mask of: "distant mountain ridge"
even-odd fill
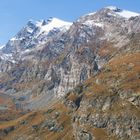
[[[50,17],[48,20],[33,21],[33,20],[28,21],[28,22],[17,34],[17,35],[9,40],[7,44],[0,47],[0,51],[4,52],[3,53],[2,55],[6,54],[6,55],[1,57],[1,59],[5,58],[9,60],[10,61],[11,59],[14,63],[13,58],[11,58],[12,54],[17,53],[18,53],[21,51],[29,51],[30,48],[33,48],[40,45],[41,44],[45,43],[51,36],[55,35],[60,32],[65,32],[69,29],[72,24],[72,23],[61,20],[57,18]],[[123,10],[118,8],[114,6],[109,6],[102,9],[105,9],[110,10],[109,15],[112,16],[119,16],[123,18],[130,19],[128,18],[139,16],[140,14],[138,13],[132,12],[127,10]],[[94,14],[98,13],[98,11],[96,12],[85,15],[86,16],[94,15]],[[96,26],[102,26],[101,23],[95,23]],[[90,21],[89,23],[88,21],[84,23],[87,24],[90,26]],[[91,20],[91,25],[93,24]]]
[[[28,21],[27,25],[21,29],[22,30],[18,32],[16,36],[9,40],[9,41],[2,49],[3,52],[8,54],[10,53],[14,53],[15,51],[19,52],[21,48],[22,51],[28,48],[31,48],[37,45],[46,41],[46,39],[55,34],[61,31],[64,32],[68,30],[72,23],[63,21],[59,19],[55,18],[49,18],[47,21],[43,20],[34,22],[32,21]]]

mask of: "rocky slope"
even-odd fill
[[[19,110],[32,109],[36,110],[29,113],[17,119],[0,125],[0,137],[3,139],[11,139],[15,140],[24,139],[38,139],[43,140],[48,139],[52,140],[61,139],[92,140],[105,139],[109,140],[118,139],[136,140],[140,139],[140,122],[139,113],[140,99],[139,95],[140,75],[140,44],[139,40],[140,36],[140,18],[139,14],[114,7],[106,7],[96,12],[85,15],[81,17],[71,25],[70,23],[64,22],[55,23],[56,19],[52,19],[47,22],[44,21],[34,24],[30,22],[12,39],[1,49],[0,66],[0,90],[2,95],[5,94],[9,96]]]
[[[136,34],[130,41],[127,45],[119,49],[119,52],[115,53],[113,57],[110,61],[106,63],[99,73],[93,76],[87,80],[82,84],[79,85],[68,93],[60,100],[55,103],[50,104],[49,106],[41,110],[31,112],[23,116],[16,120],[0,125],[0,129],[1,139],[6,140],[29,140],[27,139],[34,140],[34,139],[41,140],[47,140],[45,139],[54,140],[58,139],[81,140],[139,140],[140,138],[140,93],[139,95],[140,89],[140,42],[139,40],[140,34]]]
[[[4,59],[0,62],[2,70],[1,79],[4,79],[4,81],[0,83],[0,88],[7,94],[11,94],[14,98],[18,99],[22,97],[24,101],[20,103],[27,107],[27,108],[32,109],[40,108],[47,104],[50,100],[55,99],[62,96],[77,85],[87,79],[92,75],[96,74],[108,60],[110,60],[114,53],[120,48],[128,43],[133,35],[139,32],[139,25],[140,17],[135,14],[131,14],[129,18],[125,16],[124,11],[121,10],[115,7],[108,7],[100,10],[95,13],[89,14],[82,17],[72,24],[64,22],[58,29],[52,27],[48,34],[48,25],[52,23],[55,19],[47,21],[50,23],[47,23],[44,21],[35,25],[30,22],[19,32],[15,38],[10,40],[6,46],[2,50],[2,55],[8,55],[12,58]],[[45,27],[45,33],[40,31],[44,29]],[[9,63],[9,60],[13,60]],[[42,27],[40,30],[40,26]]]

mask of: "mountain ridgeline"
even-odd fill
[[[72,23],[60,20],[56,18],[52,18],[35,22],[30,21],[11,39],[0,49],[0,111],[6,111],[6,116],[12,107],[14,112],[15,120],[11,117],[10,125],[3,123],[0,127],[0,138],[7,140],[27,140],[29,135],[31,140],[55,140],[59,139],[80,140],[140,140],[140,60],[140,14],[110,6],[103,8],[96,12],[85,15],[81,17]],[[10,100],[4,110],[1,101],[6,98]]]

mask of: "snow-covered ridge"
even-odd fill
[[[125,17],[123,18],[128,18],[138,16],[140,15],[140,13],[138,13],[126,10],[120,9],[114,6],[110,6],[106,7],[106,8],[111,10],[120,16]]]
[[[43,33],[47,34],[51,31],[55,29],[59,29],[61,31],[67,31],[70,27],[72,24],[71,22],[67,22],[59,19],[57,18],[50,18],[46,21],[44,20],[36,21],[36,25],[35,23],[36,27],[38,27],[40,29],[40,33],[39,31],[38,36]]]
[[[72,24],[71,22],[67,22],[59,19],[57,18],[49,18],[48,20],[44,20],[34,21],[32,20],[28,21],[27,25],[24,27],[29,34],[33,35],[34,32],[37,28],[38,32],[37,31],[35,35],[34,33],[34,37],[37,37],[41,35],[42,34],[46,34],[44,35],[50,34],[48,33],[55,29],[60,30],[58,31],[62,31],[64,32],[68,30]],[[20,37],[20,38],[17,36],[14,37],[9,40],[12,41],[17,41],[25,39],[25,37]]]
[[[89,26],[94,26],[102,28],[105,26],[101,23],[97,22],[96,22],[92,20],[88,20],[82,24]]]
[[[83,16],[90,16],[95,14],[97,12],[91,12],[93,13],[89,13]]]
[[[6,45],[0,46],[0,53],[2,54],[0,57],[3,60],[10,61],[14,63],[12,54],[15,52],[18,52],[19,54],[19,56],[24,55],[24,54],[29,52],[33,49],[34,49],[41,46],[39,45],[45,44],[45,43],[47,40],[49,38],[56,35],[56,34],[60,32],[63,33],[67,31],[70,27],[72,24],[71,22],[67,22],[59,19],[57,18],[50,18],[47,20],[43,20],[37,21],[29,20],[25,26],[13,37],[8,41]]]
[[[114,11],[114,10],[119,9],[115,6],[106,6],[108,7],[104,7],[106,8]]]
[[[115,6],[107,6],[109,7],[105,7],[100,10],[104,10],[108,9],[111,11],[108,11],[108,15],[113,16],[117,18],[117,17],[121,17],[127,19],[131,18],[132,17],[140,16],[140,13],[138,13],[122,9],[119,8]],[[87,26],[88,25],[90,25],[101,26],[99,27],[103,26],[99,23],[95,23],[95,21],[91,21],[89,20],[90,16],[93,16],[97,14],[98,12],[99,11],[94,11],[96,12],[89,13],[82,16],[77,20],[77,22],[81,22],[81,21],[86,18],[85,17],[90,21],[86,21]]]
[[[37,27],[40,27],[42,33],[44,31],[47,32],[48,32],[55,28],[62,28],[69,29],[69,27],[73,24],[71,22],[67,22],[59,19],[57,18],[49,18],[51,19],[47,19],[49,20],[45,23],[44,19],[43,21],[37,21],[36,24]]]
[[[118,12],[119,15],[123,17],[128,18],[132,17],[139,16],[140,14],[133,12],[125,10],[121,11],[123,12]]]
[[[2,45],[1,47],[0,45],[0,50],[4,48],[5,46],[6,45]]]

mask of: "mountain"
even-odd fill
[[[132,17],[139,16],[139,13],[133,12],[127,10],[123,10],[118,8],[114,6],[109,6],[105,8],[112,10],[110,11],[116,12],[114,13],[125,18],[129,18],[128,19]],[[115,16],[115,15],[114,14],[114,16]]]
[[[34,49],[41,45],[45,44],[47,40],[48,40],[53,36],[61,32],[62,33],[66,32],[68,30],[72,23],[68,22],[55,18],[49,18],[46,22],[45,20],[35,21],[28,21],[28,22],[17,34],[16,36],[9,40],[7,44],[0,47],[0,54],[1,54],[0,58],[2,61],[0,64],[1,66],[0,71],[5,71],[6,69],[9,70],[9,68],[3,66],[3,61],[7,63],[10,63],[9,66],[10,67],[11,67],[10,65],[12,63],[19,63],[16,61],[20,61],[23,57],[21,56],[32,51],[30,50],[33,49]]]
[[[31,21],[13,38],[1,49],[0,66],[1,64],[0,83],[0,91],[2,95],[6,95],[9,100],[11,100],[18,110],[17,116],[7,126],[7,122],[0,125],[0,137],[7,139],[27,139],[30,135],[30,139],[39,139],[43,140],[47,139],[54,140],[58,139],[95,140],[101,139],[112,140],[130,140],[135,140],[140,139],[139,128],[140,116],[139,118],[140,96],[139,76],[140,70],[139,64],[140,54],[140,44],[139,40],[140,34],[140,14],[120,9],[114,6],[110,6],[101,9],[96,12],[84,15],[71,24],[52,17],[47,21],[42,21],[34,23]],[[7,115],[9,113],[10,107],[7,107]]]
[[[56,34],[59,32],[63,32],[67,31],[72,23],[66,22],[56,18],[50,18],[46,21],[44,20],[33,22],[35,21],[28,21],[27,25],[21,29],[22,30],[18,32],[16,36],[9,40],[7,44],[2,48],[2,51],[7,54],[11,53],[15,53],[29,49],[34,47],[40,44],[41,44],[45,43],[47,39]]]

